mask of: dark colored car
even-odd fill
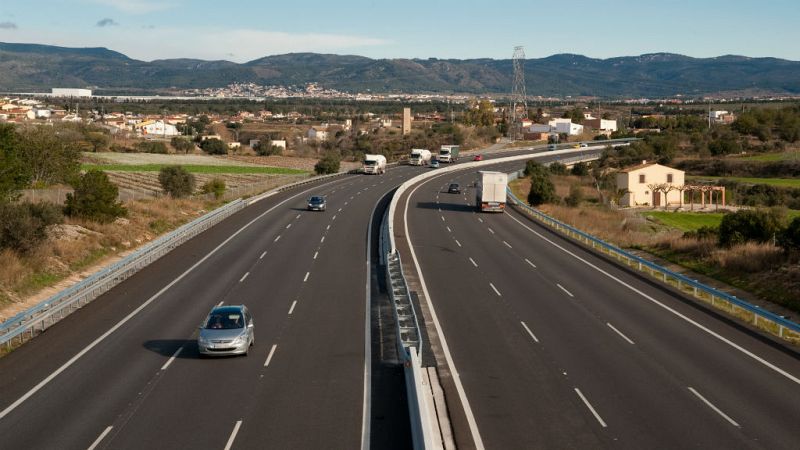
[[[461,189],[459,184],[457,183],[451,183],[448,188],[448,193],[452,193],[456,194],[461,193]]]
[[[326,211],[326,200],[324,196],[313,196],[308,199],[308,207],[307,205],[308,210],[312,211],[316,210],[317,211]]]
[[[474,156],[473,161],[483,161],[483,159],[484,159],[482,154],[479,154]]]

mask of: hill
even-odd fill
[[[302,85],[309,82],[318,82],[324,87],[353,92],[458,93],[506,93],[510,91],[512,76],[512,61],[488,59],[373,59],[360,56],[304,53],[269,56],[241,64],[225,61],[208,61],[193,59],[178,59],[139,61],[105,48],[69,48],[32,44],[0,43],[0,92],[47,91],[52,87],[91,87],[99,91],[153,92],[172,89],[219,87],[235,82],[252,82],[264,85]],[[753,58],[729,55],[712,58],[696,58],[667,53],[658,53],[637,56],[596,59],[574,54],[561,54],[525,61],[526,90],[530,96],[558,96],[647,97],[693,96],[723,93],[789,95],[800,95],[800,62],[771,58]]]

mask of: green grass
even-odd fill
[[[191,173],[216,174],[304,174],[308,172],[296,169],[272,167],[260,166],[222,166],[200,165],[182,165],[182,167]],[[139,165],[117,164],[82,164],[81,169],[85,171],[92,170],[127,172],[158,172],[164,167],[171,166],[167,164],[147,164]]]
[[[771,162],[791,160],[800,160],[800,154],[797,152],[783,152],[779,153],[772,153],[760,154],[738,158],[737,160],[749,161],[766,162]]]
[[[651,211],[643,214],[646,217],[652,217],[658,220],[661,224],[684,231],[692,231],[704,226],[714,227],[718,227],[723,217],[723,213],[703,213],[681,212]]]
[[[747,184],[762,184],[780,187],[800,188],[800,178],[760,178],[738,177],[727,177],[705,176],[686,176],[687,180],[720,180],[722,179],[734,181]]]

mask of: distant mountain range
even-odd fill
[[[222,87],[234,82],[252,82],[263,85],[300,85],[317,81],[321,86],[349,92],[502,94],[511,92],[513,73],[511,60],[479,59],[374,59],[357,56],[308,53],[297,53],[264,57],[242,64],[225,61],[208,61],[193,59],[172,59],[143,62],[105,48],[69,48],[32,44],[0,43],[0,92],[48,92],[51,87],[91,87],[100,93],[107,92],[143,93],[192,88]],[[663,98],[677,95],[692,96],[720,94],[733,95],[800,95],[800,62],[771,58],[752,58],[740,56],[724,56],[712,58],[694,58],[670,53],[657,53],[638,56],[595,59],[573,54],[562,54],[524,61],[526,89],[529,96],[594,96],[610,98]]]

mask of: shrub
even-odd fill
[[[63,217],[59,207],[53,204],[43,203],[8,203],[2,202],[0,206],[0,249],[10,249],[22,253],[28,253],[33,250],[47,238],[46,230],[48,226],[63,222]]]
[[[544,166],[543,166],[538,162],[535,160],[528,160],[525,167],[524,172],[524,176],[529,176],[538,171],[539,171],[543,170]]]
[[[785,230],[780,233],[779,242],[780,246],[787,252],[800,250],[800,217],[795,217]]]
[[[224,180],[217,178],[213,178],[213,179],[204,184],[201,189],[204,194],[213,193],[215,198],[218,199],[225,193],[226,187]]]
[[[567,206],[572,207],[576,207],[580,205],[584,199],[583,191],[579,184],[572,184],[570,187],[569,195],[564,199]]]
[[[558,175],[564,175],[568,172],[566,166],[562,163],[556,161],[551,163],[548,168],[551,173]]]
[[[222,141],[218,139],[208,139],[201,142],[200,145],[201,149],[205,152],[212,155],[226,155],[228,151],[227,145]]]
[[[589,169],[588,165],[584,162],[578,162],[572,167],[571,174],[575,176],[587,176],[589,173]]]
[[[282,151],[282,147],[274,145],[269,144],[269,141],[263,140],[258,143],[258,144],[255,148],[256,153],[261,156],[281,155]]]
[[[329,174],[338,173],[340,166],[340,160],[338,156],[332,153],[328,153],[321,159],[317,163],[314,168],[315,172],[320,175],[325,174]]]
[[[684,233],[683,237],[686,238],[700,240],[712,239],[717,240],[718,230],[716,227],[704,225],[699,228],[695,230],[691,230]]]
[[[195,188],[195,176],[180,166],[167,166],[160,170],[158,178],[163,190],[171,196],[177,198],[188,196],[192,194]]]
[[[737,212],[725,215],[722,220],[719,227],[719,244],[728,247],[737,244],[743,244],[749,241],[753,241],[763,243],[773,239],[782,229],[781,223],[782,219],[778,213],[774,210],[739,210]]]
[[[143,153],[165,154],[169,153],[167,147],[164,142],[154,141],[143,141],[136,144],[136,150]]]
[[[172,138],[170,142],[173,148],[178,152],[182,152],[186,154],[191,151],[194,150],[195,146],[193,142],[189,139],[176,136]]]
[[[74,193],[67,194],[64,213],[69,216],[80,217],[103,223],[111,222],[118,217],[127,215],[127,211],[118,200],[118,187],[111,182],[105,173],[99,170],[91,170],[79,178],[74,188]]]

